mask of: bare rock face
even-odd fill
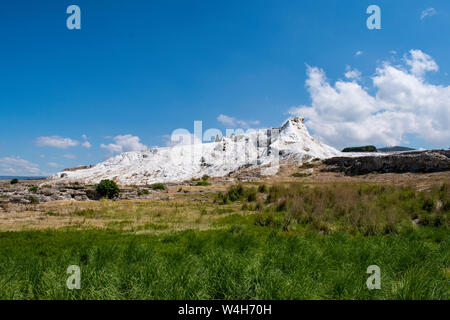
[[[322,171],[341,172],[345,172],[346,175],[361,175],[375,172],[380,173],[404,173],[408,172],[417,173],[425,173],[445,171],[450,170],[450,150],[429,150],[425,151],[420,151],[396,153],[392,154],[376,156],[344,157],[335,157],[324,160],[323,163],[328,166]]]

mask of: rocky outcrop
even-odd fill
[[[424,173],[444,171],[450,170],[450,150],[428,150],[426,151],[419,151],[398,153],[386,155],[372,156],[348,157],[335,157],[327,159],[322,162],[327,166],[323,171],[344,172],[348,175],[361,175],[375,172],[380,173],[404,173],[408,172],[417,173]]]
[[[27,183],[22,183],[14,185],[8,183],[4,183],[0,185],[0,210],[9,204],[20,205],[27,205],[60,200],[69,201],[73,200],[77,201],[98,200],[100,199],[96,191],[94,186],[74,183],[70,184],[59,183],[34,185]],[[124,187],[120,189],[119,199],[149,199],[160,198],[166,196],[165,192],[152,190],[150,187]]]

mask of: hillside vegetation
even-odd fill
[[[448,299],[449,263],[449,229],[450,193],[448,184],[437,185],[429,191],[418,191],[410,187],[381,186],[364,183],[338,183],[319,185],[309,185],[302,183],[282,183],[271,185],[259,184],[231,185],[224,191],[189,195],[180,190],[180,197],[166,201],[106,201],[53,208],[44,213],[49,221],[60,221],[53,229],[0,232],[0,299]],[[81,290],[66,289],[66,267],[74,264],[81,267]],[[381,290],[368,290],[366,268],[374,263],[381,268]],[[70,218],[71,224],[62,223]]]

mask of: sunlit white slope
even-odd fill
[[[103,179],[112,179],[122,185],[144,185],[159,182],[177,182],[200,177],[206,174],[212,177],[224,176],[241,168],[256,167],[264,168],[266,174],[273,174],[277,172],[279,161],[283,159],[292,159],[300,163],[315,158],[325,159],[341,154],[337,150],[312,138],[304,124],[304,118],[297,117],[286,120],[280,128],[268,129],[261,129],[243,134],[224,137],[219,142],[188,145],[181,145],[170,147],[152,148],[145,151],[136,151],[123,153],[111,158],[88,169],[73,171],[65,171],[54,175],[52,179],[67,181],[78,181],[86,183],[97,183]]]

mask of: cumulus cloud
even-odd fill
[[[130,151],[143,151],[149,148],[140,142],[140,138],[136,136],[129,134],[124,135],[119,135],[113,138],[114,141],[115,142],[107,145],[101,143],[101,148],[106,149],[112,153],[120,153]]]
[[[411,50],[404,62],[410,67],[409,71],[399,66],[393,66],[386,62],[382,63],[372,78],[374,94],[370,94],[367,89],[362,87],[355,81],[337,81],[333,84],[327,79],[324,71],[316,67],[307,67],[307,75],[306,86],[311,97],[311,106],[301,106],[292,108],[289,113],[306,116],[308,127],[314,130],[316,136],[337,147],[365,144],[386,145],[394,145],[406,143],[406,134],[414,135],[433,145],[446,145],[450,139],[450,86],[433,85],[425,81],[422,76],[427,71],[437,71],[437,65],[431,57],[418,50]]]
[[[72,138],[65,138],[58,136],[41,136],[43,137],[38,137],[35,142],[37,146],[42,147],[53,147],[63,149],[65,149],[79,145],[79,141],[71,139]]]
[[[40,173],[39,166],[29,161],[22,159],[19,157],[4,157],[0,159],[0,174],[5,175],[17,175],[21,176],[32,175],[36,175]]]
[[[63,168],[64,166],[64,165],[54,162],[48,162],[47,165],[53,168]]]
[[[87,149],[91,148],[91,143],[88,141],[83,141],[85,142],[81,143],[81,146],[85,148],[89,148]]]
[[[350,66],[346,66],[346,73],[344,74],[346,78],[354,80],[359,80],[361,77],[361,73],[360,71],[356,69],[352,69]]]
[[[246,128],[247,128],[253,125],[258,125],[260,121],[254,120],[256,121],[247,121],[241,120],[222,114],[221,114],[217,117],[217,121],[218,121],[224,125],[231,127],[236,127],[240,126]]]
[[[439,68],[435,61],[428,55],[424,53],[420,50],[410,50],[408,55],[403,56],[406,63],[410,68],[411,73],[419,77],[423,76],[427,71],[438,71]]]
[[[421,14],[420,19],[422,20],[427,17],[430,17],[436,14],[437,12],[434,8],[430,7],[431,8],[428,8],[421,12]]]
[[[83,136],[84,142],[80,143],[80,141],[74,139],[61,137],[56,135],[54,136],[43,136],[39,137],[35,140],[35,144],[40,147],[52,147],[62,149],[66,149],[70,147],[74,147],[80,145],[81,143],[81,146],[86,148],[90,148],[91,146],[90,142],[86,140],[87,138],[84,134]]]
[[[359,56],[363,54],[363,51],[359,50],[355,53],[355,56]]]

